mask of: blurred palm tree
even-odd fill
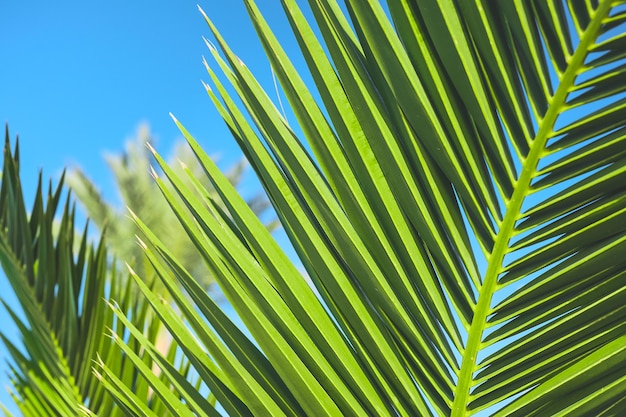
[[[106,229],[107,239],[112,252],[117,258],[129,263],[140,276],[151,281],[154,273],[143,255],[143,251],[136,243],[135,235],[146,240],[128,215],[128,208],[145,221],[159,238],[171,243],[177,257],[202,287],[208,289],[214,281],[201,256],[176,218],[154,181],[150,167],[154,165],[153,157],[146,144],[153,141],[149,125],[144,123],[140,125],[134,138],[128,141],[124,153],[104,156],[114,176],[122,203],[122,207],[117,207],[105,200],[97,187],[80,168],[75,168],[68,173],[67,182],[86,211],[88,216],[101,231]],[[212,198],[220,199],[186,141],[179,141],[175,146],[170,162],[182,174],[184,166],[191,171],[198,185],[210,193]],[[269,212],[271,205],[264,193],[258,192],[246,201],[254,212],[270,220],[265,224],[271,232],[280,224]],[[235,187],[239,186],[243,178],[248,162],[242,158],[227,170],[226,176]],[[193,188],[192,180],[187,180],[187,185]]]

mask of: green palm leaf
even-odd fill
[[[12,373],[13,397],[23,416],[125,415],[123,405],[117,405],[107,391],[107,385],[92,371],[96,360],[104,361],[120,380],[122,385],[130,384],[148,409],[167,416],[163,402],[151,393],[150,386],[166,374],[146,376],[144,369],[152,366],[153,361],[166,361],[179,373],[185,375],[184,365],[175,361],[176,345],[172,345],[168,357],[164,351],[149,356],[142,354],[148,343],[154,343],[161,327],[149,309],[148,303],[136,299],[128,277],[117,272],[102,240],[95,246],[88,242],[87,226],[80,234],[75,228],[75,210],[68,195],[62,207],[63,177],[55,187],[51,182],[44,199],[43,183],[40,178],[32,209],[27,212],[19,176],[19,147],[12,154],[7,129],[0,197],[0,262],[24,314],[17,314],[2,301],[20,331],[21,346],[0,332],[0,336],[12,359],[9,363]],[[141,328],[141,343],[129,334],[124,325],[129,319]],[[121,321],[105,302],[109,297],[119,301],[118,313],[126,322]],[[125,340],[124,350],[118,349],[119,337]]]
[[[385,7],[375,2],[346,2],[345,11],[331,0],[309,1],[323,45],[294,0],[282,3],[314,81],[319,99],[309,90],[252,0],[245,1],[249,14],[305,138],[299,138],[245,66],[228,47],[211,21],[206,18],[222,53],[206,41],[223,78],[207,65],[214,87],[206,89],[265,188],[314,286],[307,284],[191,136],[180,126],[228,211],[198,182],[191,183],[156,156],[174,191],[159,179],[157,183],[257,344],[245,344],[227,318],[214,313],[209,298],[195,287],[191,275],[141,220],[136,221],[154,246],[148,258],[165,282],[175,278],[188,290],[199,311],[187,308],[188,329],[167,318],[169,307],[153,303],[168,328],[185,329],[189,341],[177,340],[195,366],[208,366],[194,344],[202,345],[216,362],[204,380],[229,414],[390,415],[470,415],[486,410],[499,415],[614,414],[626,394],[626,290],[624,270],[626,265],[626,127],[624,123],[624,2],[616,1],[395,1]],[[239,369],[252,356],[259,358],[259,368]],[[233,356],[217,359],[217,352],[228,347]],[[228,91],[234,91],[247,114],[234,101]]]
[[[114,176],[123,205],[121,210],[104,200],[97,187],[86,175],[83,171],[77,168],[70,171],[66,181],[89,216],[101,231],[106,228],[110,250],[120,259],[133,265],[139,276],[149,281],[153,278],[153,273],[144,261],[142,249],[135,243],[135,235],[139,232],[127,214],[127,209],[131,209],[141,217],[157,235],[170,241],[175,249],[176,255],[205,287],[209,288],[213,281],[201,258],[176,220],[149,174],[149,168],[152,161],[151,155],[145,145],[152,137],[149,126],[141,125],[134,139],[127,143],[125,152],[119,155],[108,155],[106,160]],[[185,163],[208,190],[210,183],[185,142],[176,143],[171,161]],[[265,215],[270,205],[263,193],[257,193],[247,201],[259,216]],[[244,159],[230,167],[227,176],[233,184],[238,185],[242,179],[247,165]],[[267,222],[268,229],[274,230],[278,225],[274,218]]]

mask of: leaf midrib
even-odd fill
[[[515,224],[521,212],[521,207],[531,187],[531,183],[540,159],[543,155],[544,148],[553,131],[557,119],[564,107],[570,88],[574,83],[579,69],[583,65],[590,46],[595,40],[603,20],[608,14],[611,8],[610,0],[605,0],[598,7],[585,31],[560,80],[559,86],[549,103],[548,109],[543,119],[538,120],[539,128],[526,159],[522,160],[522,170],[515,184],[514,192],[506,207],[506,213],[495,240],[493,251],[489,257],[483,285],[479,290],[479,297],[469,331],[467,346],[463,354],[462,363],[453,403],[451,417],[469,416],[470,412],[467,408],[470,401],[470,391],[476,366],[476,360],[478,353],[482,347],[482,336],[485,329],[490,308],[491,301],[497,287],[497,281],[508,247],[508,243],[514,234]]]

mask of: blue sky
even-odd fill
[[[180,136],[167,114],[172,111],[204,145],[209,152],[221,152],[227,160],[235,160],[239,154],[200,83],[208,78],[201,61],[202,54],[209,54],[201,38],[210,34],[194,2],[92,2],[88,5],[66,4],[52,6],[43,2],[34,5],[13,1],[0,5],[3,24],[0,28],[0,48],[3,64],[0,69],[0,121],[9,123],[12,134],[19,133],[24,151],[23,171],[26,178],[33,178],[41,167],[48,174],[56,175],[65,165],[80,164],[107,191],[110,179],[102,158],[102,151],[119,151],[141,121],[149,121],[158,139],[158,148],[166,153],[172,140]],[[271,71],[240,2],[211,1],[201,5],[215,21],[233,48],[266,85],[271,85]],[[278,12],[277,1],[266,11],[280,30],[286,28]]]
[[[41,1],[0,1],[0,60],[0,122],[9,124],[12,140],[19,134],[22,153],[21,170],[29,205],[33,195],[39,170],[43,170],[45,178],[58,178],[64,167],[78,165],[98,184],[107,199],[115,201],[117,197],[112,178],[102,157],[104,152],[119,153],[141,122],[148,122],[157,141],[157,149],[165,155],[169,155],[173,141],[182,137],[168,115],[171,111],[203,145],[210,154],[221,154],[224,168],[242,156],[201,84],[201,80],[210,81],[200,59],[209,53],[201,37],[211,33],[193,1],[103,1],[50,3]],[[233,49],[271,91],[273,86],[270,68],[241,1],[207,0],[199,4],[214,21]],[[289,29],[278,2],[262,2],[261,7],[278,34]],[[5,348],[0,347],[0,402],[16,410],[4,387],[8,385]],[[5,311],[0,309],[3,333],[15,335]],[[12,306],[15,301],[7,290],[2,294]],[[5,277],[0,275],[0,289],[9,287]],[[295,46],[295,41],[286,38],[287,50]]]

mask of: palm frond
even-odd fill
[[[145,349],[128,332],[123,324],[104,301],[110,297],[119,301],[121,311],[142,329],[144,339],[154,343],[161,327],[146,303],[133,297],[129,278],[116,271],[102,239],[95,246],[88,241],[87,225],[80,234],[75,231],[75,210],[68,195],[61,207],[64,190],[63,177],[55,187],[51,182],[44,197],[41,175],[32,209],[27,212],[19,176],[19,147],[12,154],[7,127],[0,197],[0,262],[21,308],[23,315],[13,311],[2,301],[21,334],[21,344],[0,334],[11,356],[13,398],[24,416],[66,416],[83,414],[117,416],[124,415],[124,409],[116,404],[92,369],[97,358],[102,358],[125,384],[130,384],[151,410],[162,408],[159,399],[151,400],[150,385],[136,366],[135,357]],[[120,335],[129,346],[122,350],[117,347],[118,341],[107,333],[107,329]],[[145,366],[151,366],[153,360],[144,356]],[[169,357],[170,364],[177,363]]]
[[[444,1],[346,2],[345,11],[331,0],[309,1],[323,44],[294,0],[282,2],[320,98],[316,100],[252,0],[245,0],[248,12],[305,137],[299,138],[247,68],[231,50],[210,19],[206,19],[219,48],[206,41],[216,65],[206,65],[214,86],[206,89],[264,187],[313,284],[311,288],[193,138],[180,126],[229,214],[198,180],[190,182],[155,155],[172,188],[160,179],[156,182],[255,340],[242,351],[230,321],[214,312],[207,296],[194,287],[190,275],[163,242],[140,220],[135,220],[155,248],[147,249],[150,261],[165,282],[176,278],[189,292],[198,310],[188,307],[182,312],[197,340],[177,340],[196,366],[207,368],[197,343],[213,353],[229,347],[234,356],[216,360],[202,378],[230,415],[254,413],[329,415],[470,415],[486,410],[499,415],[574,415],[612,413],[626,394],[625,320],[626,204],[626,127],[624,123],[624,1]],[[263,372],[256,373],[233,366],[250,355],[263,356]],[[182,328],[166,307],[153,304],[170,330]],[[228,91],[234,91],[246,113],[235,102]],[[264,383],[271,369],[273,384]]]
[[[101,231],[106,227],[110,249],[119,258],[131,264],[138,275],[150,281],[155,274],[144,260],[142,250],[135,244],[135,235],[139,232],[128,216],[126,209],[130,209],[143,219],[158,236],[168,239],[176,249],[177,256],[207,289],[213,281],[202,260],[171,212],[150,176],[149,168],[153,161],[152,156],[145,145],[152,137],[149,126],[143,123],[138,130],[135,138],[127,142],[125,151],[119,155],[107,155],[106,160],[114,176],[123,205],[120,210],[102,197],[94,183],[78,167],[68,174],[68,183],[81,203]],[[187,166],[196,176],[207,190],[211,187],[186,142],[181,141],[175,145],[171,162],[177,165],[181,163]],[[235,184],[240,184],[247,164],[244,159],[231,166],[228,175],[229,180]],[[259,215],[267,213],[270,206],[264,194],[258,193],[248,201]],[[270,218],[266,226],[273,231],[277,226],[277,222]]]

